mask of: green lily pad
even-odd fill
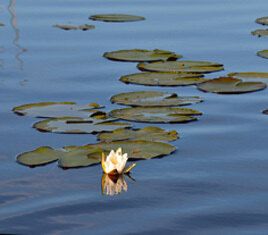
[[[255,22],[259,24],[266,25],[268,25],[268,16],[265,17],[257,18]]]
[[[175,93],[170,93],[155,91],[137,91],[139,92],[134,92],[122,93],[115,95],[111,98],[111,102],[114,103],[133,106],[148,107],[159,107],[174,106],[187,105],[200,102],[203,101],[200,97],[194,96],[179,96]]]
[[[264,79],[268,78],[268,73],[266,72],[232,72],[234,73],[229,73],[228,76],[240,79]]]
[[[154,50],[135,49],[132,49],[128,50],[121,50],[109,52],[104,53],[103,56],[108,59],[117,61],[138,62],[145,62],[158,61],[175,60],[182,57],[182,56],[173,52],[169,51],[156,49]]]
[[[151,86],[181,86],[194,85],[207,81],[207,79],[201,78],[204,76],[200,74],[183,73],[179,74],[166,73],[152,72],[145,72],[143,73],[139,73],[128,75],[122,76],[119,80],[127,84],[131,83],[132,84],[144,85]]]
[[[169,131],[167,131],[161,128],[153,126],[149,126],[141,129],[134,129],[136,130],[130,129],[117,129],[110,133],[102,133],[98,134],[98,139],[102,142],[109,142],[127,140],[139,140],[156,141],[163,142],[168,141],[174,141],[178,139],[179,138],[179,134],[175,130]]]
[[[108,118],[110,119],[100,120],[92,118],[82,119],[84,118],[72,118],[64,117],[62,118],[52,118],[48,119],[35,123],[33,127],[40,131],[45,132],[61,133],[68,134],[86,134],[104,132],[109,132],[119,128],[124,128],[131,127],[131,123],[115,122],[114,123],[114,119]]]
[[[258,29],[256,30],[251,32],[252,35],[255,36],[261,37],[264,36],[268,36],[268,29]]]
[[[261,82],[244,82],[241,80],[236,78],[230,77],[219,77],[221,78],[214,79],[198,85],[198,89],[202,90],[202,91],[215,93],[224,94],[238,94],[252,92],[261,90],[266,88],[266,84]]]
[[[145,63],[141,63],[136,67],[142,71],[162,72],[171,73],[208,73],[220,71],[224,69],[222,64],[212,62],[202,61],[157,61],[159,62]]]
[[[264,110],[263,113],[264,114],[268,115],[268,109],[266,110]]]
[[[69,25],[61,24],[58,24],[54,25],[54,27],[59,28],[65,30],[80,30],[85,31],[95,29],[95,26],[93,25],[83,24],[85,25]]]
[[[131,15],[121,14],[99,14],[97,15],[93,15],[88,18],[95,21],[112,22],[131,22],[145,20],[145,18],[140,16]]]
[[[13,108],[13,112],[14,112],[19,115],[25,115],[33,117],[43,118],[60,117],[81,117],[86,118],[99,111],[94,109],[98,109],[103,107],[95,103],[93,103],[86,105],[78,105],[74,102],[41,102],[39,103],[34,103],[22,105],[17,107]]]
[[[156,142],[141,140],[127,140],[125,141],[118,141],[114,142],[106,143],[91,144],[83,146],[68,146],[63,148],[67,151],[71,151],[81,149],[85,149],[85,150],[94,148],[98,148],[107,153],[109,153],[113,148],[113,150],[118,149],[120,146],[124,152],[128,153],[128,158],[133,160],[142,159],[149,159],[157,157],[159,157],[170,154],[176,150],[177,149],[173,146],[169,144],[161,142]]]
[[[202,113],[196,110],[185,108],[163,107],[150,107],[152,108],[144,107],[135,107],[133,108],[128,108],[112,110],[109,114],[113,117],[118,118],[125,120],[138,122],[159,123],[184,123],[192,121],[197,120],[196,115],[201,115]]]
[[[46,146],[42,146],[44,147],[40,147],[32,151],[26,152],[17,156],[17,161],[21,164],[32,167],[39,166],[54,162],[58,160],[60,158],[62,151],[56,150],[53,149],[53,148]]]
[[[268,50],[261,50],[263,51],[259,51],[258,50],[257,55],[263,58],[268,59]]]

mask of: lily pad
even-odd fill
[[[258,50],[257,55],[263,58],[268,59],[268,50],[261,50],[263,51],[259,51]]]
[[[56,150],[53,149],[53,148],[46,146],[42,146],[44,147],[40,147],[32,151],[26,152],[17,156],[17,161],[21,164],[26,165],[32,167],[39,166],[54,162],[58,160],[60,158],[62,151]]]
[[[136,67],[142,71],[162,72],[171,73],[208,73],[220,71],[224,69],[222,64],[212,62],[202,61],[157,61],[159,62],[145,63],[141,63]]]
[[[0,22],[0,26],[6,26],[1,22]]]
[[[54,25],[54,27],[59,28],[65,30],[80,30],[85,31],[95,29],[95,26],[93,25],[83,24],[85,25],[69,25],[61,24],[58,24]]]
[[[179,138],[179,134],[175,130],[169,131],[167,131],[161,128],[153,126],[149,126],[141,129],[135,129],[137,130],[129,129],[117,129],[110,133],[102,133],[98,134],[98,139],[102,142],[109,142],[127,140],[139,140],[156,141],[163,142],[170,141],[174,141]]]
[[[268,16],[265,17],[257,18],[255,22],[263,25],[268,25]]]
[[[173,52],[169,51],[156,49],[154,50],[134,49],[130,49],[132,50],[121,50],[109,52],[104,53],[103,56],[108,59],[117,61],[138,62],[145,62],[158,61],[175,60],[182,57],[182,56]]]
[[[99,104],[93,103],[85,105],[78,105],[74,102],[41,102],[39,103],[34,103],[22,105],[17,107],[13,108],[13,112],[14,112],[19,115],[25,115],[33,117],[41,118],[62,117],[81,117],[86,118],[99,111],[94,109],[98,109],[102,107]]]
[[[176,106],[187,105],[200,102],[203,101],[200,97],[194,96],[179,96],[175,93],[170,93],[155,91],[137,91],[139,92],[134,92],[122,93],[115,95],[111,98],[111,102],[114,103],[133,106],[148,107],[159,107]]]
[[[264,36],[268,36],[268,29],[258,29],[256,30],[251,32],[252,35],[260,37]]]
[[[105,120],[100,120],[92,118],[82,119],[84,118],[72,118],[64,117],[62,118],[52,118],[48,119],[35,123],[33,127],[40,131],[45,132],[61,133],[68,134],[86,134],[104,132],[109,132],[119,128],[124,128],[131,127],[131,123],[115,122],[113,121],[115,120],[110,118]]]
[[[264,79],[268,78],[268,73],[266,72],[232,72],[234,73],[229,73],[228,76],[240,79]]]
[[[204,76],[200,74],[183,73],[179,74],[166,73],[152,72],[145,72],[143,73],[139,73],[128,75],[122,76],[119,80],[127,84],[131,83],[132,84],[144,85],[151,86],[181,86],[194,85],[207,81],[207,79],[201,78]]]
[[[140,16],[131,15],[123,14],[100,14],[96,15],[93,15],[88,18],[95,21],[112,22],[131,22],[145,20],[145,18]]]
[[[103,143],[93,144],[82,146],[68,146],[63,148],[67,151],[71,151],[81,149],[85,149],[85,150],[94,148],[98,148],[105,152],[109,153],[112,149],[118,149],[120,146],[124,152],[128,153],[128,158],[133,160],[142,159],[149,159],[157,157],[159,157],[170,154],[176,150],[177,149],[173,146],[169,144],[161,142],[156,142],[141,140],[127,140],[125,141],[119,141],[108,143]]]
[[[236,78],[230,77],[219,77],[221,78],[214,79],[198,85],[198,89],[202,90],[202,91],[215,93],[224,94],[238,94],[252,92],[261,90],[266,88],[266,84],[261,82],[244,82],[241,80]]]
[[[109,114],[113,117],[118,118],[125,120],[138,122],[159,123],[184,123],[197,120],[196,115],[201,115],[202,113],[196,110],[185,108],[163,107],[150,107],[152,108],[144,107],[136,107],[132,108],[128,108],[112,110]]]

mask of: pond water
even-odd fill
[[[208,75],[214,77],[237,71],[267,71],[267,60],[256,56],[256,52],[268,48],[268,39],[254,37],[249,33],[258,28],[266,28],[254,22],[256,18],[268,15],[268,0],[222,0],[175,0],[127,0],[67,0],[25,1],[5,0],[0,3],[0,21],[6,25],[0,28],[0,158],[0,233],[37,234],[199,234],[267,234],[268,226],[267,172],[268,168],[267,146],[268,117],[260,112],[268,107],[267,90],[240,95],[219,95],[198,91],[194,86],[167,88],[127,85],[119,81],[120,76],[137,72],[136,64],[110,61],[101,56],[106,51],[135,48],[172,50],[183,55],[185,60],[205,60],[224,63],[225,71]],[[82,169],[62,170],[55,163],[44,167],[29,168],[16,163],[16,155],[40,146],[61,147],[67,145],[80,145],[96,142],[96,135],[66,135],[41,133],[30,127],[38,120],[30,117],[21,117],[12,113],[12,108],[20,104],[44,101],[74,101],[80,104],[95,102],[105,105],[108,111],[120,106],[108,102],[113,95],[124,91],[158,90],[192,96],[197,95],[204,98],[205,102],[189,106],[204,112],[199,121],[186,124],[158,125],[170,130],[174,129],[181,133],[181,139],[173,143],[177,148],[176,152],[164,158],[147,161],[139,161],[132,175],[135,181],[125,178],[128,190],[114,197],[104,196],[101,191],[102,171],[100,165]],[[88,16],[100,13],[122,13],[144,16],[147,20],[131,23],[107,23],[88,20]],[[65,31],[51,26],[68,23],[77,24],[94,24],[97,29],[86,31]],[[135,127],[147,126],[136,122]]]

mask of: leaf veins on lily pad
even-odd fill
[[[102,133],[98,134],[98,139],[102,142],[109,142],[125,140],[141,140],[154,141],[165,142],[174,141],[179,138],[179,134],[175,130],[169,131],[167,131],[161,128],[153,126],[149,126],[141,129],[117,129],[110,133]]]
[[[54,27],[59,28],[65,30],[80,30],[85,31],[95,29],[95,26],[93,25],[83,24],[85,25],[69,25],[61,24],[58,24],[54,25]]]
[[[93,15],[88,18],[95,21],[112,22],[131,22],[145,20],[145,18],[140,16],[131,15],[123,14],[96,14],[98,15]]]
[[[261,50],[263,51],[258,51],[257,54],[258,56],[263,58],[268,59],[268,50]]]
[[[156,49],[154,50],[135,49],[132,49],[128,50],[121,50],[109,52],[104,53],[104,57],[111,60],[121,61],[132,62],[145,62],[158,61],[175,60],[182,57],[182,56],[173,52],[169,51]]]
[[[120,146],[123,150],[123,151],[128,153],[129,160],[130,159],[136,160],[141,159],[149,159],[164,156],[170,154],[176,150],[176,148],[170,144],[159,142],[146,141],[138,140],[130,140],[126,141],[119,141],[108,143],[103,143],[93,144],[82,146],[67,146],[62,149],[55,149],[46,146],[37,148],[35,150],[23,153],[17,156],[17,162],[24,165],[31,167],[40,166],[51,163],[51,162],[58,161],[59,166],[65,169],[68,168],[73,168],[84,167],[100,163],[101,159],[101,152],[109,153],[113,149],[118,149]]]
[[[220,71],[224,69],[222,64],[212,62],[202,61],[157,61],[159,62],[145,63],[141,63],[136,67],[142,71],[160,72],[173,73],[208,73]]]
[[[143,73],[139,73],[127,75],[121,77],[120,80],[121,81],[127,84],[131,83],[132,84],[144,85],[151,86],[181,86],[194,85],[207,81],[207,79],[203,78],[203,74],[185,73],[175,74],[169,73],[149,72],[145,72]]]
[[[200,102],[203,101],[200,97],[194,96],[179,96],[175,93],[171,93],[156,91],[137,91],[139,92],[134,92],[122,93],[115,95],[111,97],[111,102],[114,103],[132,106],[149,107],[159,107],[176,106],[187,105]]]
[[[116,109],[111,111],[110,114],[113,117],[125,120],[137,122],[160,123],[184,123],[197,120],[197,115],[201,115],[202,113],[196,110],[186,108],[164,107],[131,107],[133,108]]]
[[[197,86],[200,90],[207,92],[217,93],[222,94],[238,94],[252,92],[261,90],[266,88],[266,84],[261,82],[244,82],[241,80],[236,78],[230,77],[221,77],[219,78],[210,80]]]
[[[268,25],[268,16],[264,17],[257,18],[255,22],[263,25]]]
[[[62,118],[51,118],[35,123],[33,127],[40,131],[47,132],[59,133],[68,134],[86,134],[104,132],[109,132],[119,128],[124,128],[131,127],[131,123],[115,122],[115,119],[110,118],[102,120],[91,118],[84,119],[82,118],[72,118],[64,117]]]
[[[34,103],[22,105],[17,107],[13,108],[13,112],[14,112],[19,115],[23,115],[40,118],[62,117],[80,117],[85,118],[90,116],[99,111],[94,109],[98,109],[103,107],[98,104],[94,103],[92,103],[85,105],[78,105],[74,102],[42,102],[38,103]]]

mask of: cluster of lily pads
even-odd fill
[[[116,109],[106,113],[103,106],[95,103],[84,105],[79,105],[73,102],[46,102],[27,104],[16,107],[12,110],[17,114],[42,119],[36,122],[33,126],[37,131],[65,134],[97,134],[98,143],[81,146],[67,146],[57,149],[46,146],[40,147],[32,151],[26,152],[17,156],[17,161],[24,165],[32,167],[44,165],[56,161],[61,168],[71,168],[84,167],[100,163],[102,153],[107,154],[113,149],[122,148],[124,152],[128,153],[128,157],[133,160],[153,158],[171,154],[176,148],[167,142],[176,141],[179,137],[179,133],[174,130],[170,131],[154,126],[149,126],[139,129],[133,127],[131,122],[156,123],[185,123],[197,120],[202,113],[197,110],[180,106],[195,104],[204,101],[200,96],[181,96],[177,94],[158,91],[147,91],[135,91],[117,94],[111,97],[110,101],[119,105],[124,105],[129,107]],[[131,49],[107,52],[102,55],[109,60],[125,62],[136,62],[140,72],[122,76],[119,81],[129,84],[137,84],[147,86],[184,86],[195,85],[200,91],[222,94],[238,94],[258,91],[266,88],[266,83],[245,81],[241,79],[254,78],[268,78],[268,73],[245,72],[229,74],[225,77],[210,79],[204,78],[204,74],[216,72],[224,70],[224,66],[220,63],[205,61],[180,60],[183,56],[171,51],[156,49],[152,50],[140,49]],[[130,22],[144,19],[144,17],[113,14],[107,15],[94,15],[89,19],[109,22]],[[73,29],[82,29],[83,27],[78,26]],[[264,113],[268,114],[267,109]]]
[[[251,32],[252,34],[252,35],[260,37],[264,36],[268,36],[268,29],[258,29],[256,30]],[[263,17],[256,19],[256,21],[255,22],[259,24],[267,26],[268,24],[268,17],[266,16],[267,17]],[[257,52],[257,55],[263,58],[264,58],[268,59],[268,50],[262,50]]]

